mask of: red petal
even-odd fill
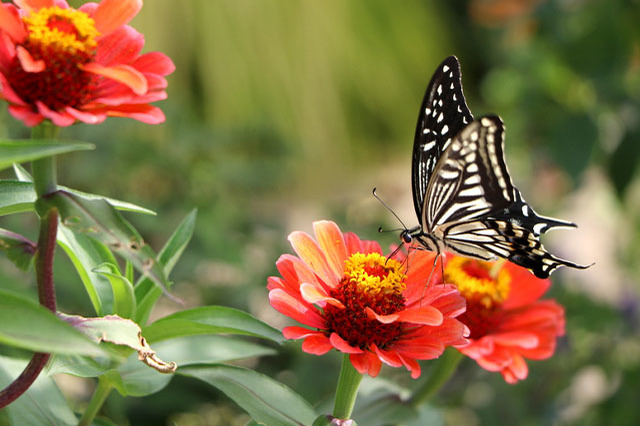
[[[530,304],[540,298],[548,289],[551,284],[550,279],[539,279],[527,269],[514,264],[510,262],[506,262],[503,266],[511,276],[511,281],[510,292],[508,297],[502,305],[503,310],[512,309]]]
[[[27,50],[22,46],[16,46],[16,53],[20,63],[23,70],[29,73],[38,73],[44,71],[46,67],[44,60],[35,60]]]
[[[278,270],[284,279],[293,287],[295,287],[298,292],[300,284],[305,282],[321,286],[316,276],[304,262],[295,256],[289,254],[285,254],[280,257],[276,263]]]
[[[269,292],[269,300],[273,308],[299,322],[308,326],[316,328],[324,328],[326,324],[324,320],[314,309],[309,307],[306,303],[295,298],[280,289],[276,289]]]
[[[20,19],[18,11],[14,5],[8,4],[2,4],[0,7],[0,29],[8,34],[14,42],[19,43],[23,42],[27,36],[27,32],[21,19]]]
[[[305,338],[310,336],[319,334],[320,332],[316,330],[311,330],[303,327],[295,326],[289,326],[282,329],[283,336],[287,339],[296,339]]]
[[[338,284],[338,279],[329,266],[327,262],[324,254],[315,241],[307,234],[301,231],[291,232],[288,238],[292,246],[302,261],[304,261],[318,277],[328,285],[334,287]]]
[[[329,266],[336,277],[341,277],[344,272],[344,263],[347,258],[346,245],[342,233],[336,224],[331,221],[318,221],[313,223],[314,230],[316,239],[321,249],[324,253]]]
[[[375,319],[384,324],[389,324],[394,322],[398,320],[399,316],[396,314],[384,315],[380,315],[378,314],[369,307],[365,307],[365,311],[369,319]]]
[[[34,113],[31,107],[18,105],[10,105],[8,109],[11,115],[15,118],[23,122],[27,126],[32,127],[37,125],[41,123],[44,119],[43,115],[36,113]]]
[[[539,343],[539,339],[536,335],[532,333],[522,332],[512,332],[508,333],[496,333],[491,335],[491,336],[495,343],[500,345],[507,346],[515,346],[525,348],[533,348],[537,347]]]
[[[36,101],[36,105],[40,114],[46,118],[50,119],[56,126],[64,127],[72,125],[76,121],[75,118],[66,113],[60,113],[52,110],[40,101]]]
[[[107,114],[98,114],[80,111],[76,109],[70,107],[66,107],[65,110],[67,113],[78,120],[88,124],[98,124],[103,122],[107,118]]]
[[[79,67],[85,71],[100,75],[121,83],[132,89],[134,93],[141,95],[146,93],[148,89],[147,82],[144,75],[129,65],[117,65],[106,67],[96,63],[90,63]]]
[[[1,97],[6,100],[13,104],[21,106],[25,106],[27,105],[15,92],[6,79],[4,75],[0,72],[0,89]]]
[[[312,336],[307,337],[303,342],[302,346],[302,350],[305,352],[316,355],[323,355],[330,351],[333,347],[328,338],[321,334],[317,334]]]
[[[357,371],[361,374],[368,374],[372,377],[377,377],[382,367],[382,363],[378,357],[374,354],[368,351],[361,354],[351,354],[349,357],[352,364]]]
[[[405,357],[400,355],[400,358],[407,369],[407,370],[411,372],[411,377],[412,379],[416,379],[420,377],[421,373],[421,368],[418,362],[414,359]]]
[[[444,318],[441,312],[437,309],[431,306],[424,306],[420,308],[407,309],[397,313],[400,321],[411,323],[435,326],[440,326],[443,322]]]
[[[135,119],[148,124],[158,124],[165,121],[164,113],[159,108],[149,105],[121,105],[119,106],[115,106],[102,109],[97,109],[92,112],[101,113],[105,113],[109,116],[120,117],[127,117]]]
[[[314,285],[307,283],[303,283],[300,287],[300,293],[302,297],[307,303],[314,304],[318,304],[323,306],[327,303],[340,308],[346,307],[338,300],[329,296],[320,288]]]
[[[154,73],[163,76],[170,74],[175,70],[175,66],[172,60],[166,55],[160,52],[149,52],[138,57],[131,65],[142,72]]]
[[[96,29],[103,35],[107,35],[115,30],[119,27],[128,23],[138,13],[142,6],[142,0],[102,0],[92,16],[95,22]]]
[[[397,353],[383,350],[379,348],[373,343],[371,347],[381,361],[388,365],[395,367],[399,367],[403,365],[403,363],[400,357]]]
[[[36,11],[42,8],[54,6],[56,1],[52,0],[14,0],[14,3],[22,9],[30,12],[32,11]]]
[[[120,64],[129,64],[137,59],[140,52],[144,45],[144,36],[132,27],[126,26],[119,28],[108,36],[100,39],[98,45],[95,60],[98,63],[105,66]]]
[[[363,353],[363,350],[359,348],[350,345],[335,332],[330,335],[329,339],[334,347],[344,353],[355,354]]]

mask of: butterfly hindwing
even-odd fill
[[[555,257],[546,251],[538,239],[540,233],[555,227],[576,225],[571,223],[539,216],[523,199],[519,191],[512,183],[504,158],[503,146],[504,138],[504,125],[498,116],[487,116],[471,123],[455,137],[436,165],[429,183],[425,202],[424,229],[439,238],[449,250],[465,256],[485,260],[502,257],[531,270],[539,277],[546,277],[559,266],[583,267],[574,263]]]
[[[428,182],[438,160],[454,136],[468,124],[473,121],[473,117],[466,103],[462,89],[460,66],[456,56],[450,56],[441,63],[434,74],[428,86],[420,109],[414,141],[412,164],[412,182],[413,198],[417,216],[422,217],[422,209]]]

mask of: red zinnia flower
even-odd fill
[[[378,242],[361,240],[354,234],[341,232],[335,223],[327,221],[314,222],[315,240],[304,232],[294,232],[289,235],[289,240],[299,257],[285,254],[276,263],[282,277],[269,277],[268,282],[270,303],[278,311],[311,328],[289,326],[282,331],[287,339],[304,339],[302,349],[310,354],[322,355],[334,348],[350,355],[350,361],[359,373],[376,377],[383,362],[394,367],[406,366],[414,379],[420,376],[420,367],[416,359],[433,359],[441,355],[446,346],[466,343],[464,336],[468,329],[455,317],[464,311],[464,300],[454,286],[426,284],[432,268],[433,254],[415,250],[409,257],[410,268],[407,275],[402,274],[402,266],[397,260],[384,258]]]
[[[149,124],[164,122],[164,113],[149,103],[166,98],[166,76],[175,70],[172,62],[165,54],[154,52],[139,55],[144,43],[144,36],[126,24],[139,12],[143,0],[103,0],[99,3],[86,3],[78,9],[71,8],[65,0],[14,0],[14,4],[0,4],[0,97],[10,103],[9,112],[28,126],[35,126],[47,118],[58,126],[69,126],[78,120],[90,124],[101,123],[108,116],[130,117]]]
[[[450,255],[445,267],[445,282],[456,285],[467,302],[466,312],[458,318],[470,329],[470,344],[458,348],[462,353],[477,361],[480,366],[490,371],[499,371],[507,382],[512,384],[527,377],[528,369],[525,358],[539,360],[551,357],[555,350],[556,338],[563,335],[565,326],[564,309],[553,300],[538,300],[546,291],[550,285],[550,279],[538,279],[526,269],[509,262],[484,262]]]

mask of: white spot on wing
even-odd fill
[[[522,207],[522,214],[526,217],[528,217],[529,213],[529,209],[528,205],[524,204]]]
[[[442,85],[440,85],[442,84],[438,85],[437,90],[438,95],[441,95],[442,91]]]
[[[539,235],[543,229],[547,226],[545,223],[539,223],[535,225],[534,225],[533,229],[534,233]]]
[[[438,124],[439,123],[442,122],[444,117],[442,112],[441,112],[437,119]]]
[[[448,65],[444,65],[442,69],[443,72],[447,72],[449,70],[449,66]]]
[[[448,126],[445,124],[442,129],[441,132],[442,135],[445,135],[448,131]]]
[[[432,141],[427,143],[423,146],[423,151],[426,151],[424,152],[431,150],[435,145],[435,140]]]

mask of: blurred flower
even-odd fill
[[[90,124],[101,123],[108,116],[130,117],[149,124],[164,122],[164,115],[160,109],[148,103],[166,98],[166,76],[175,70],[172,62],[165,54],[154,52],[139,55],[144,43],[144,36],[126,24],[139,12],[143,0],[103,0],[99,3],[87,3],[77,9],[71,8],[65,0],[14,0],[14,4],[0,4],[0,97],[9,102],[9,112],[28,126],[35,126],[47,118],[58,126],[69,126],[78,120]]]
[[[486,262],[455,256],[448,258],[444,272],[445,282],[456,285],[467,302],[466,312],[458,318],[470,328],[469,345],[457,347],[464,354],[477,361],[479,365],[489,371],[500,372],[508,383],[514,383],[527,377],[528,371],[525,358],[539,360],[551,357],[555,350],[556,338],[563,335],[565,326],[564,309],[553,300],[538,300],[546,291],[550,285],[550,280],[538,278],[524,268],[506,261]]]
[[[311,328],[292,326],[284,328],[283,333],[287,339],[304,339],[302,349],[307,353],[322,355],[334,348],[350,355],[350,361],[358,372],[376,377],[383,362],[394,367],[406,366],[414,379],[420,376],[420,367],[416,359],[431,359],[439,357],[447,346],[467,343],[463,336],[469,331],[456,317],[464,311],[464,300],[453,285],[426,285],[433,263],[433,254],[415,250],[409,256],[410,271],[404,276],[401,263],[394,259],[384,258],[378,242],[361,240],[354,234],[341,232],[335,223],[327,221],[314,222],[316,240],[304,232],[292,232],[288,238],[299,257],[285,254],[275,263],[282,277],[269,277],[268,284],[270,303],[276,310]]]

